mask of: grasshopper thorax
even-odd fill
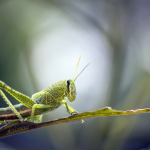
[[[66,90],[66,94],[69,101],[72,102],[75,100],[76,96],[76,88],[73,80],[69,79],[70,80],[66,80],[66,88],[67,86]]]

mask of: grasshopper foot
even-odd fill
[[[26,118],[22,121],[28,121],[28,119]]]
[[[71,115],[75,115],[79,113],[76,111],[73,112],[71,112]]]
[[[22,123],[26,120],[21,120],[20,118],[19,122]]]
[[[79,112],[75,111],[70,114],[73,116],[79,114],[77,113]],[[82,118],[81,121],[82,125],[84,122],[84,120]]]

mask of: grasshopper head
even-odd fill
[[[76,96],[76,88],[73,80],[68,80],[66,81],[67,87],[67,93],[66,91],[68,99],[71,103],[72,102],[75,100]]]
[[[76,88],[74,83],[77,78],[84,70],[90,63],[87,64],[83,69],[76,77],[75,79],[75,77],[78,66],[81,58],[81,55],[80,57],[76,68],[73,78],[73,80],[69,79],[71,80],[66,80],[67,90],[66,94],[67,92],[67,96],[70,102],[73,102],[75,100],[76,96]]]

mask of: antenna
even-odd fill
[[[77,78],[85,69],[90,63],[88,63],[83,69],[76,77],[74,80],[74,83]]]
[[[81,55],[80,55],[76,69],[73,77],[73,81],[76,81],[74,80],[75,76],[76,72],[77,72],[77,68],[78,68],[81,57]]]
[[[77,66],[73,78],[74,83],[77,78],[80,75],[90,63],[87,64],[87,65],[82,69],[82,71],[77,75],[76,78],[75,77],[77,71],[81,57],[81,54],[78,61]],[[75,79],[74,78],[75,78]]]

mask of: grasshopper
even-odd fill
[[[5,121],[13,120],[18,119],[22,121],[27,120],[31,121],[32,122],[42,121],[42,115],[55,109],[62,105],[66,106],[67,111],[70,115],[78,113],[74,109],[68,105],[65,99],[66,99],[66,96],[71,103],[76,99],[76,88],[74,83],[77,78],[89,64],[87,64],[79,74],[75,77],[77,70],[81,57],[82,56],[80,56],[72,81],[71,79],[67,80],[60,81],[49,86],[40,92],[33,94],[31,98],[13,89],[4,83],[5,82],[0,81],[0,87],[1,88],[7,92],[17,100],[21,103],[13,106],[1,89],[0,90],[0,94],[9,106],[9,107],[0,109],[0,124],[5,123]]]

